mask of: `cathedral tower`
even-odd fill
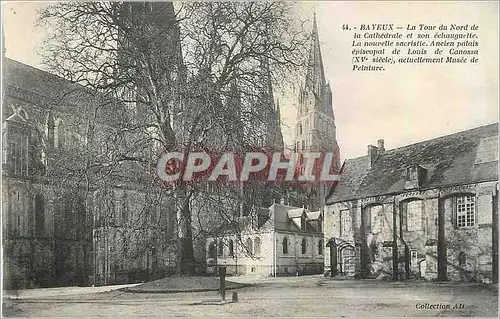
[[[340,168],[339,148],[336,139],[336,128],[332,102],[332,92],[330,86],[326,81],[324,71],[317,27],[316,16],[314,16],[308,63],[304,81],[299,94],[297,112],[297,124],[295,129],[294,146],[296,152],[301,152],[314,150],[318,150],[335,153],[334,157],[336,168]]]
[[[294,148],[297,153],[316,151],[330,152],[334,154],[333,161],[333,167],[338,170],[340,169],[340,153],[336,138],[336,129],[335,120],[332,103],[332,91],[330,85],[326,82],[320,46],[316,18],[314,14],[311,42],[306,72],[303,84],[300,90],[297,106],[297,123],[295,128],[294,143]],[[311,209],[322,208],[326,191],[326,187],[319,187],[317,185],[309,188],[305,203]]]

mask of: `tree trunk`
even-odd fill
[[[177,274],[180,276],[188,276],[196,274],[194,265],[195,264],[193,244],[192,233],[192,225],[191,214],[189,206],[190,194],[186,196],[182,190],[179,190],[180,193],[178,198],[182,203],[177,210],[178,230],[178,242],[177,265]]]

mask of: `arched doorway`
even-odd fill
[[[340,261],[339,259],[340,266],[340,270],[341,274],[346,275],[344,276],[354,277],[356,271],[358,260],[358,256],[357,256],[355,247],[347,243],[345,243],[339,246],[339,251]]]

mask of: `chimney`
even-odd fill
[[[378,150],[376,146],[372,145],[368,145],[367,150],[367,154],[369,158],[370,162],[370,168],[374,166],[373,165],[377,157],[377,150]]]
[[[384,139],[379,139],[378,142],[378,152],[381,153],[385,151],[384,144]]]

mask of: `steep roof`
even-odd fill
[[[55,107],[74,115],[81,113],[83,108],[93,105],[108,105],[111,107],[101,108],[102,118],[106,119],[107,124],[111,124],[116,121],[120,120],[123,114],[117,111],[116,105],[121,104],[118,100],[105,96],[101,93],[97,93],[79,84],[74,83],[57,75],[48,72],[22,63],[8,58],[4,58],[2,74],[9,95],[18,94],[36,104],[40,107]],[[27,97],[27,94],[35,94],[35,96]],[[50,100],[43,102],[43,98]]]
[[[327,199],[327,203],[334,203],[359,198],[402,192],[406,181],[406,168],[415,165],[419,165],[427,169],[427,177],[420,186],[421,189],[436,188],[452,185],[480,182],[498,179],[497,167],[498,163],[498,123],[495,123],[422,142],[391,150],[387,150],[379,154],[371,168],[368,156],[360,157],[346,160],[343,166],[339,183],[334,188],[332,193]]]

